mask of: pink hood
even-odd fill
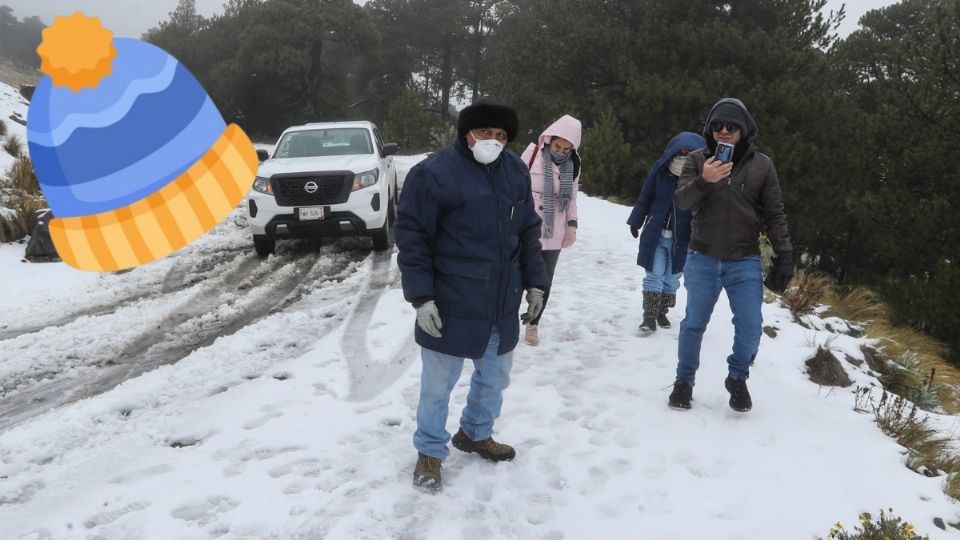
[[[531,142],[520,157],[530,169],[531,187],[537,214],[543,219],[543,207],[544,173],[543,156],[540,149],[549,142],[552,137],[559,136],[571,142],[574,147],[575,158],[579,164],[579,155],[578,151],[581,141],[581,122],[572,116],[564,115],[543,131],[538,140],[537,144]],[[579,171],[574,179],[573,192],[573,197],[565,212],[559,211],[554,212],[554,234],[552,238],[541,238],[541,246],[543,250],[561,250],[569,220],[578,221],[577,202],[576,198],[579,187]],[[560,193],[560,184],[557,165],[553,165],[554,172],[553,179],[554,193]]]
[[[538,148],[542,148],[544,145],[549,143],[552,137],[557,136],[561,137],[571,142],[575,149],[579,149],[581,141],[581,122],[575,118],[569,115],[564,115],[544,130],[538,140]]]

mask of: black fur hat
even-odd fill
[[[508,142],[512,142],[518,134],[519,122],[516,109],[501,99],[491,96],[485,96],[478,99],[473,103],[460,111],[457,130],[458,140],[463,140],[468,131],[478,128],[501,128],[507,132]]]

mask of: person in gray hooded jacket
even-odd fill
[[[680,328],[676,380],[668,402],[672,408],[690,409],[695,376],[699,363],[702,338],[721,290],[725,290],[734,316],[735,333],[732,353],[727,358],[729,373],[724,385],[730,394],[729,406],[742,412],[752,409],[752,401],[746,385],[750,367],[757,353],[761,336],[763,288],[764,284],[760,259],[759,236],[763,225],[775,252],[774,264],[765,284],[776,292],[782,294],[793,275],[793,252],[783,205],[779,180],[772,159],[756,150],[753,143],[758,131],[756,122],[740,99],[724,98],[717,102],[708,114],[703,133],[708,148],[690,153],[678,182],[675,199],[678,208],[693,211],[692,228],[684,274],[684,284],[687,291],[686,313]],[[718,143],[734,145],[732,161],[723,162],[715,156]]]

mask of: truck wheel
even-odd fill
[[[376,229],[372,236],[373,240],[373,249],[376,251],[385,251],[392,248],[394,243],[393,232],[393,226],[395,218],[395,201],[391,199],[388,206],[387,213],[387,217],[384,225],[381,229]]]
[[[257,255],[262,259],[267,258],[270,254],[274,253],[276,240],[271,239],[266,235],[261,235],[253,234],[254,247]]]

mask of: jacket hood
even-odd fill
[[[581,122],[577,119],[569,115],[564,115],[544,130],[538,140],[538,149],[549,143],[552,137],[557,136],[561,137],[571,142],[575,150],[578,150],[581,142]]]
[[[716,103],[711,109],[707,116],[702,133],[703,137],[709,141],[713,139],[709,126],[714,121],[718,108],[722,108],[727,104],[731,104],[737,107],[742,112],[744,124],[743,140],[748,143],[751,143],[758,133],[758,126],[755,120],[749,112],[743,102],[735,98],[723,98]]]
[[[693,132],[681,132],[670,139],[659,159],[654,164],[651,168],[647,177],[647,181],[652,181],[658,174],[667,169],[674,156],[682,150],[686,150],[689,152],[705,147],[705,138]]]

